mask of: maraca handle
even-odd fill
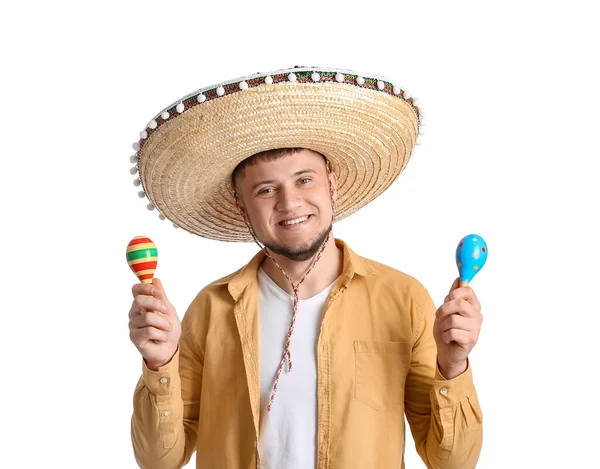
[[[464,287],[469,286],[469,281],[462,281],[461,279],[459,286],[460,287]]]

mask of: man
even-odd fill
[[[151,121],[138,147],[140,179],[149,198],[164,215],[191,232],[216,239],[247,240],[249,236],[264,247],[244,268],[205,287],[191,304],[181,323],[159,280],[134,286],[129,326],[131,339],[144,358],[143,373],[135,392],[131,437],[139,467],[151,469],[183,467],[196,449],[197,468],[355,468],[404,467],[405,414],[421,457],[429,468],[474,468],[481,448],[481,414],[467,357],[478,338],[482,317],[478,300],[471,287],[459,288],[457,278],[437,312],[426,289],[412,277],[353,253],[345,243],[332,237],[332,222],[364,205],[384,190],[403,169],[412,151],[419,125],[418,109],[406,95],[387,82],[339,71],[294,69],[226,84],[186,98],[161,114],[161,122]],[[199,172],[210,160],[211,171]]]

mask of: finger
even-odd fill
[[[173,330],[173,326],[166,316],[152,312],[146,312],[139,315],[135,316],[130,320],[129,327],[134,329],[148,327],[152,327],[169,332]]]
[[[467,331],[471,331],[475,329],[475,325],[473,319],[464,317],[457,314],[453,314],[446,317],[440,324],[440,330],[442,333],[447,331],[451,329],[457,329]]]
[[[130,336],[131,340],[134,344],[138,346],[142,346],[150,341],[154,341],[158,343],[163,343],[168,341],[168,337],[166,332],[156,328],[152,327],[146,327],[142,328],[130,329]]]
[[[139,295],[152,296],[154,291],[156,287],[155,287],[151,284],[137,283],[132,286],[132,293],[133,297],[135,297]]]
[[[136,299],[138,297],[134,297],[128,316],[130,320],[135,317],[145,312],[146,310],[142,306],[141,307]]]
[[[138,312],[153,311],[167,313],[167,306],[164,301],[156,298],[152,296],[139,295],[134,298],[134,304],[137,306]]]
[[[472,332],[459,329],[451,329],[442,333],[441,338],[444,343],[449,344],[452,342],[456,342],[456,344],[466,349],[472,347],[476,342],[476,335]]]
[[[467,301],[461,298],[449,301],[441,305],[436,312],[436,317],[439,321],[443,320],[448,316],[454,314],[458,314],[465,317],[471,318],[477,316],[477,311],[473,305]]]
[[[480,308],[480,304],[478,299],[474,291],[469,285],[465,287],[461,287],[454,290],[449,293],[445,300],[445,301],[449,301],[460,298],[464,299],[475,306],[476,308]]]

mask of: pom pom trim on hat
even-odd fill
[[[344,83],[373,89],[400,97],[409,103],[419,118],[419,110],[412,98],[408,97],[408,92],[393,84],[384,78],[373,75],[369,77],[364,77],[353,72],[344,70],[313,68],[299,68],[289,69],[266,74],[259,74],[230,81],[204,88],[177,101],[160,112],[143,131],[146,137],[139,140],[140,150],[149,136],[174,115],[181,114],[196,105],[254,87],[266,84],[274,84],[282,82],[310,83],[317,84],[325,82]]]
[[[320,86],[324,83],[342,83],[370,89],[395,96],[409,104],[417,116],[420,131],[421,125],[421,117],[416,98],[411,98],[408,92],[384,78],[373,75],[369,76],[360,75],[353,71],[327,68],[310,67],[296,67],[269,73],[261,73],[229,81],[203,88],[180,99],[161,111],[140,133],[140,139],[133,144],[136,155],[140,153],[150,136],[166,122],[175,118],[194,106],[258,86],[275,84],[285,82],[289,83],[308,84],[315,86]],[[139,172],[139,157],[136,165],[130,171],[132,175]],[[147,210],[154,210],[153,204],[147,204]],[[415,144],[420,145],[420,138]],[[174,228],[180,228],[175,223]],[[423,135],[422,131],[417,135]]]

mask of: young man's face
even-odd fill
[[[309,259],[319,250],[331,227],[332,215],[332,207],[325,161],[318,153],[305,149],[297,153],[270,162],[262,161],[254,165],[245,167],[237,178],[236,186],[241,205],[246,212],[258,239],[269,249],[292,260],[301,261]],[[337,184],[337,176],[331,172],[331,181],[334,192]]]

